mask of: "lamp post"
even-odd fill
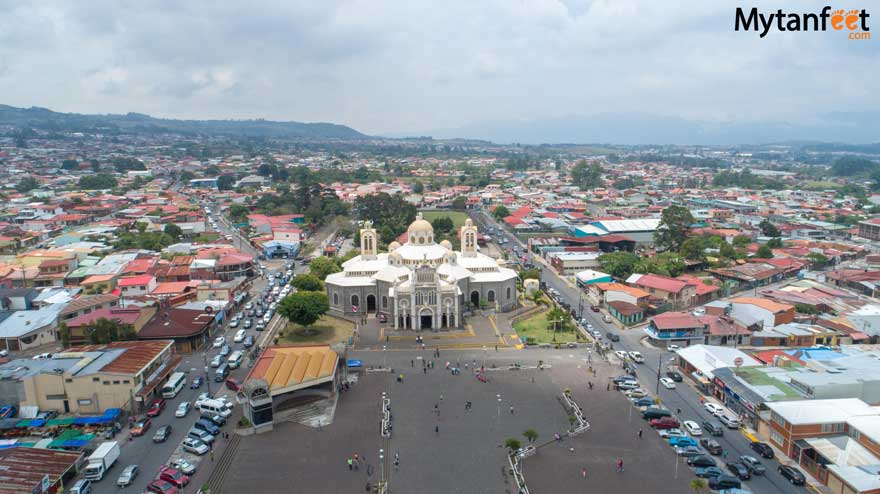
[[[661,373],[661,369],[663,358],[662,356],[658,358],[658,365],[657,370],[656,383],[655,394],[659,394],[659,389]]]
[[[382,348],[383,352],[383,369],[386,368],[387,368],[387,358],[386,347],[384,344]]]
[[[483,347],[483,355],[482,368],[485,368],[485,363],[487,348],[484,344]]]
[[[207,347],[203,354],[204,361],[204,365],[205,379],[207,385],[209,398],[212,394],[209,376],[209,368],[207,358]]]
[[[496,394],[497,400],[497,422],[500,426],[500,412],[501,408],[502,398],[500,394]]]

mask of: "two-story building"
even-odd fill
[[[131,297],[147,295],[151,293],[156,288],[157,284],[156,278],[149,274],[144,274],[119,279],[117,283],[122,297]]]
[[[695,304],[697,291],[696,284],[686,281],[654,274],[633,274],[625,281],[629,285],[643,290],[655,297],[661,299],[673,309],[682,309],[691,307]]]
[[[705,335],[708,331],[708,325],[689,312],[667,312],[652,317],[645,331],[652,344],[664,346],[671,344],[682,346],[687,346],[693,343],[703,343]]]

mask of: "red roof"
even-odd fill
[[[141,286],[149,284],[156,279],[151,275],[145,274],[129,277],[119,279],[117,285],[121,287],[132,286]]]
[[[68,327],[75,327],[86,326],[99,319],[103,318],[116,321],[122,324],[134,324],[141,312],[141,308],[100,308],[88,314],[82,315],[66,321]]]
[[[656,289],[671,293],[677,293],[684,289],[689,285],[694,285],[692,283],[676,279],[654,274],[644,274],[635,283],[635,285]]]
[[[525,224],[523,223],[525,222],[518,217],[514,216],[511,215],[504,218],[504,222],[508,224],[513,226],[521,224]]]
[[[660,314],[651,318],[653,325],[659,329],[664,330],[684,328],[695,328],[704,326],[704,324],[699,318],[688,312],[669,312]]]

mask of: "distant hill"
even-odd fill
[[[834,113],[816,116],[808,121],[701,122],[682,118],[644,114],[605,113],[593,115],[581,115],[520,121],[515,120],[477,123],[456,128],[393,134],[397,137],[417,135],[429,135],[436,139],[462,138],[487,140],[497,143],[539,144],[546,143],[604,143],[626,145],[652,144],[709,145],[761,144],[797,141],[833,142],[851,144],[877,143],[880,132],[880,120],[874,112]]]
[[[279,122],[266,120],[183,120],[155,118],[148,115],[135,113],[98,115],[71,113],[61,113],[40,107],[20,108],[0,104],[0,126],[27,127],[51,131],[98,132],[109,134],[124,132],[157,133],[174,133],[194,135],[216,135],[321,140],[327,139],[354,140],[366,139],[370,137],[344,125],[324,123]]]

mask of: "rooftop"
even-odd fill
[[[261,379],[269,383],[270,393],[280,392],[305,387],[332,379],[338,360],[338,355],[326,344],[316,346],[282,346],[270,347],[262,354],[250,373],[247,379]]]

